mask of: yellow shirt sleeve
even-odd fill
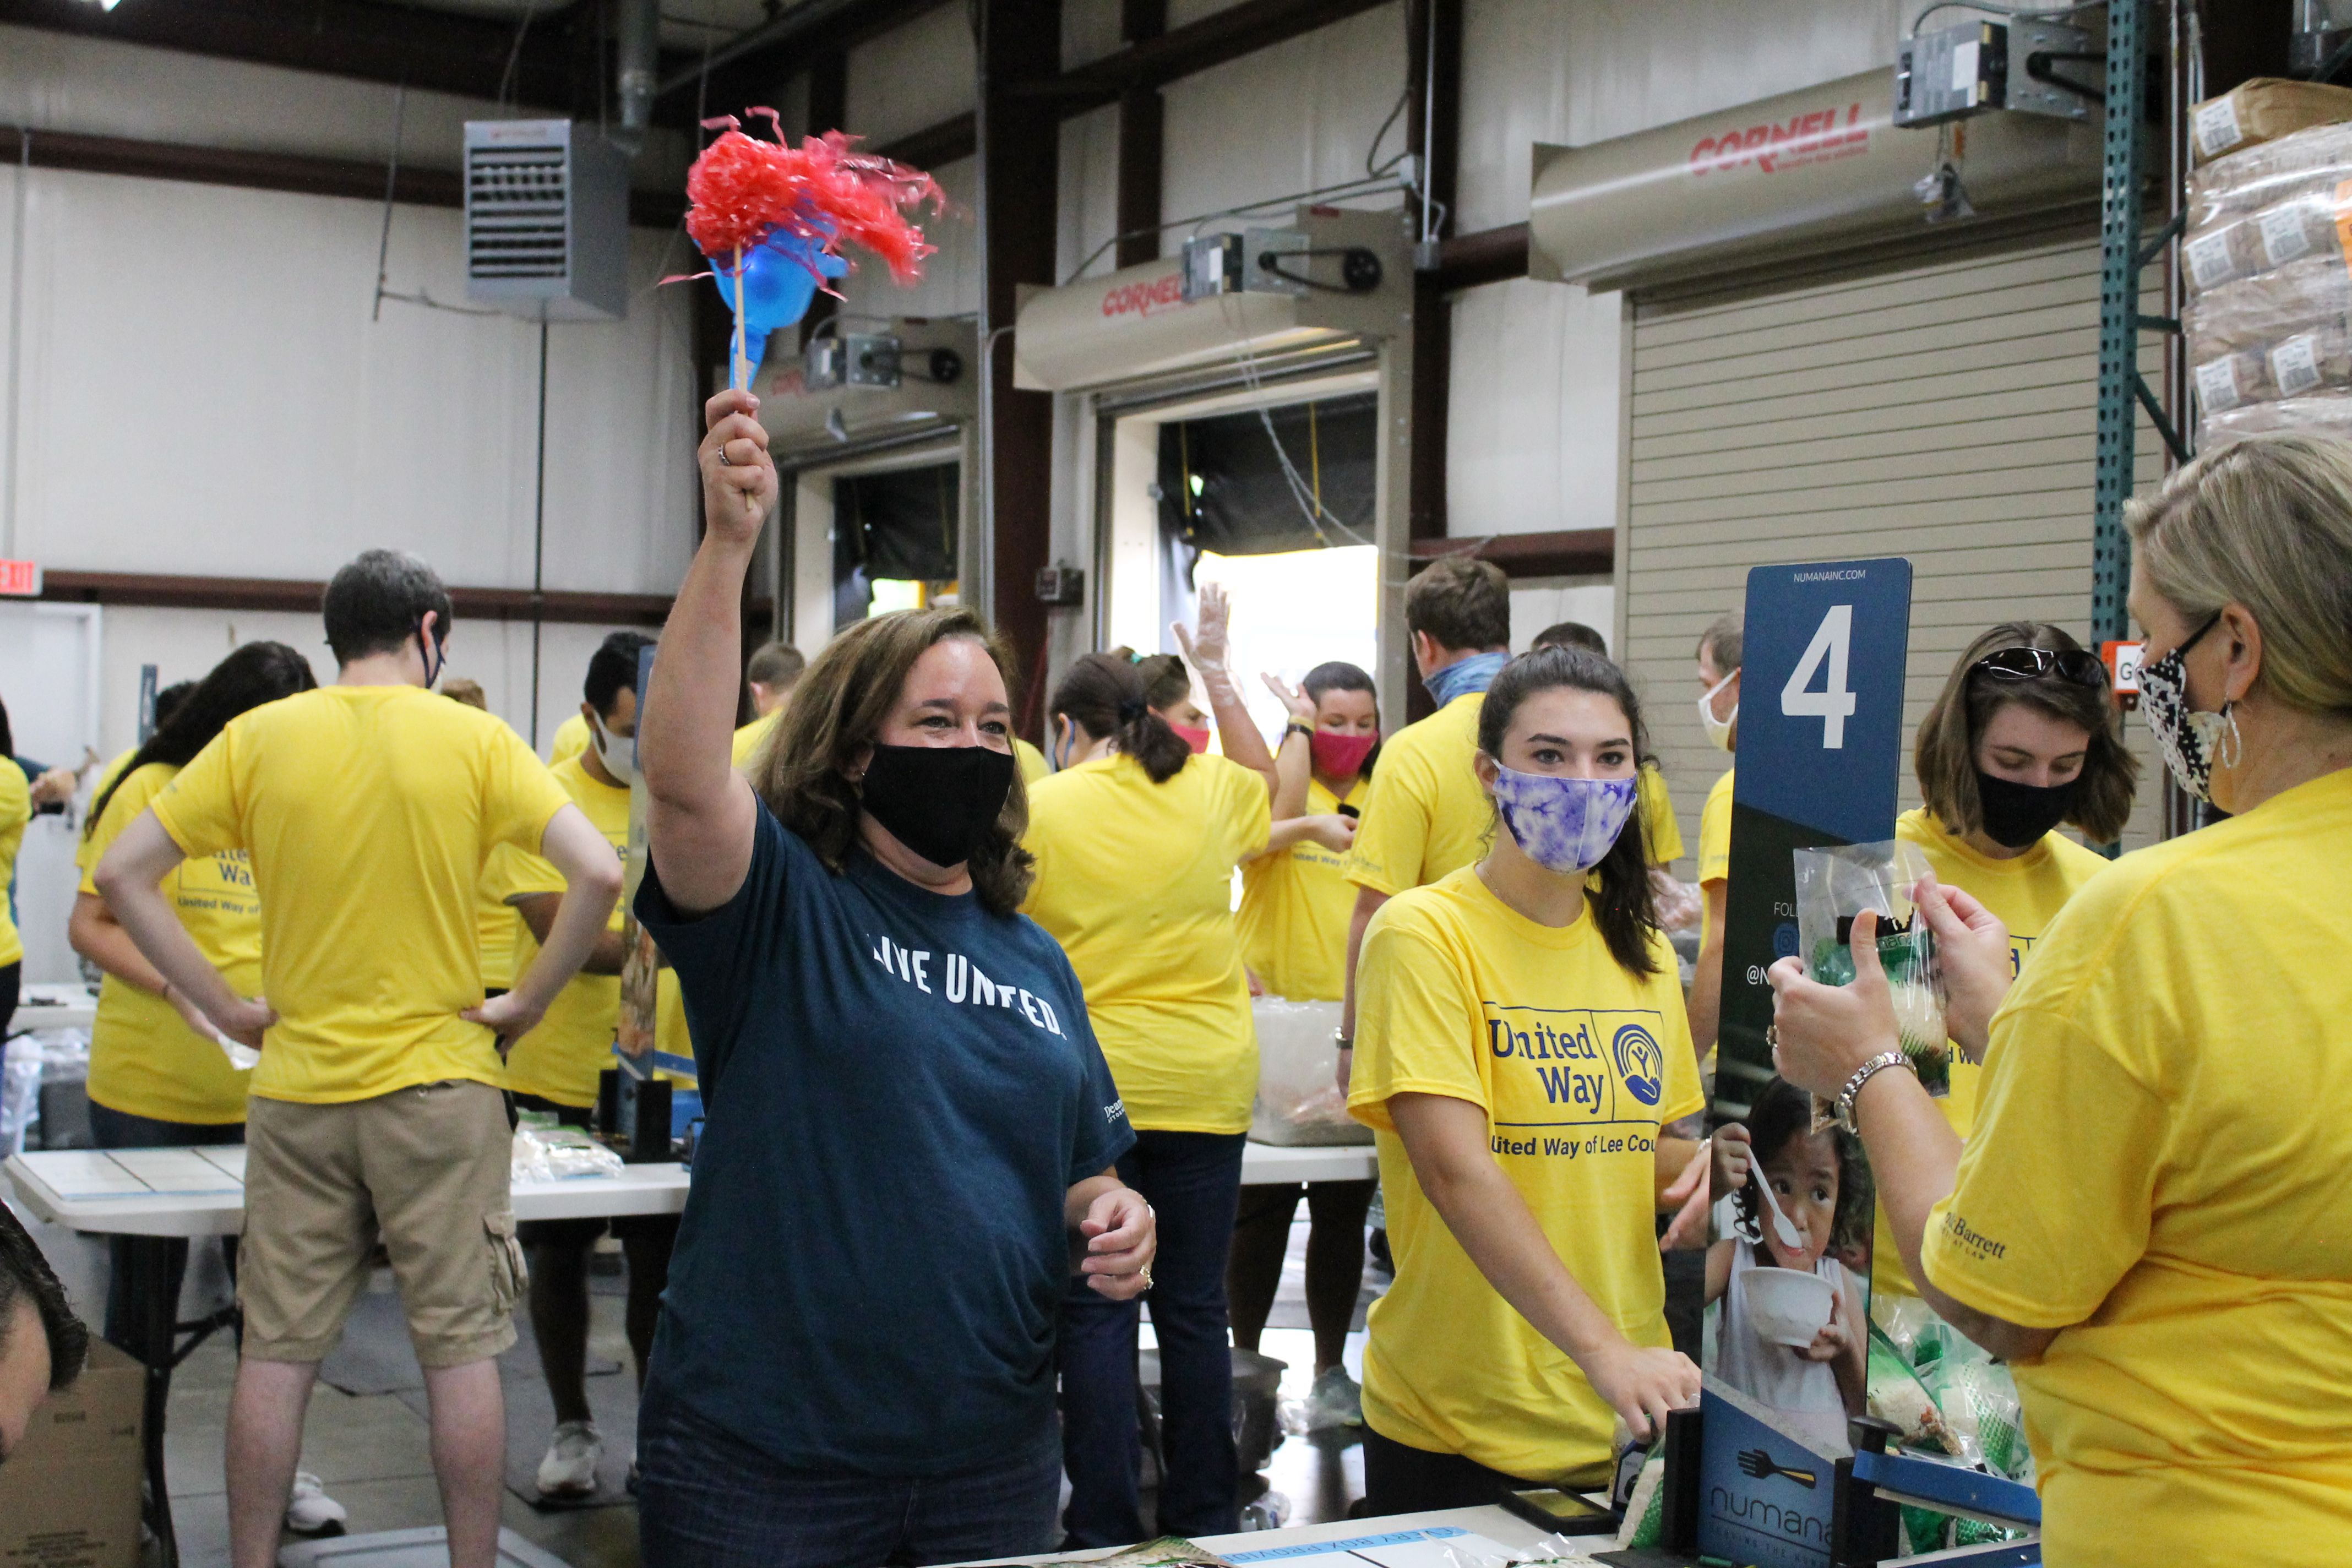
[[[218,735],[183,769],[150,805],[163,829],[189,858],[245,847],[236,752],[237,735],[234,724]]]
[[[1263,852],[1271,839],[1271,795],[1262,776],[1234,763],[1227,768],[1224,782],[1230,837],[1236,865]]]
[[[1931,1212],[1923,1245],[1923,1262],[1931,1283],[1965,1304],[2028,1328],[2063,1328],[2090,1317],[2147,1246],[2158,1167],[2165,1148],[2164,1108],[2155,1093],[2079,1025],[2042,1008],[2008,1009],[1997,1016],[1983,1073],[1975,1131],[1963,1148],[1954,1193]]]
[[[1653,866],[1667,866],[1683,857],[1685,847],[1678,827],[1669,790],[1662,771],[1655,764],[1644,764],[1637,773],[1637,793],[1643,819],[1646,861]]]
[[[24,952],[9,902],[8,892],[22,839],[31,816],[29,784],[12,758],[0,754],[0,965],[20,962]]]
[[[549,762],[550,766],[585,752],[591,738],[585,720],[576,711],[561,723],[551,738]]]
[[[1012,743],[1019,773],[1025,785],[1033,785],[1051,774],[1052,769],[1042,750],[1027,741],[1015,736]]]
[[[483,823],[486,839],[494,844],[512,844],[536,854],[550,821],[571,798],[524,741],[503,723],[483,731],[491,753],[484,772]]]
[[[1467,1044],[1484,1036],[1486,1021],[1470,976],[1441,948],[1404,921],[1390,918],[1395,904],[1385,905],[1366,931],[1357,973],[1357,1029],[1349,1097],[1349,1110],[1361,1121],[1383,1131],[1396,1131],[1387,1103],[1395,1095],[1412,1091],[1464,1100],[1491,1112],[1487,1089]]]
[[[1357,835],[1341,873],[1347,880],[1390,897],[1419,884],[1432,830],[1431,805],[1433,791],[1415,756],[1392,754],[1383,757],[1362,810]]]
[[[1703,810],[1698,857],[1698,880],[1703,883],[1727,879],[1732,814],[1734,773],[1728,770],[1710,790]]]

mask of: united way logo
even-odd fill
[[[1619,1027],[1612,1039],[1612,1047],[1615,1064],[1625,1088],[1642,1105],[1654,1107],[1659,1102],[1664,1060],[1663,1051],[1652,1034],[1640,1024],[1628,1024]]]

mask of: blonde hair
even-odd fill
[[[2129,503],[2124,516],[2145,580],[2191,623],[2202,623],[2232,601],[2250,610],[2263,633],[2260,682],[2284,703],[2308,711],[2352,716],[2352,442],[2308,433],[2275,433],[2247,437],[2178,469],[2154,496]]]

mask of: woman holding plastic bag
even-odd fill
[[[1989,628],[1964,651],[1918,728],[1913,761],[1925,805],[1901,815],[1895,838],[1916,847],[1938,884],[1965,890],[2000,919],[2009,934],[2011,973],[2019,973],[2064,903],[2112,862],[2057,829],[2076,826],[2090,844],[2115,842],[2128,821],[2139,764],[2126,749],[2105,667],[2063,630],[2049,624],[2012,622]],[[1917,1296],[1880,1205],[1870,1272],[1874,1298]],[[1979,1066],[1959,1055],[1949,1064],[1948,1090],[1937,1105],[1961,1140],[1969,1136],[1978,1100]]]
[[[2175,778],[2232,818],[2126,858],[2075,894],[2011,987],[2009,935],[1992,912],[1965,891],[1923,889],[1919,905],[1941,945],[1952,1037],[1986,1061],[1978,1117],[1965,1147],[1892,1050],[1892,1012],[1865,940],[1852,987],[1817,985],[1790,959],[1775,965],[1777,1060],[1783,1076],[1839,1100],[1864,1137],[1895,1238],[1927,1301],[1969,1339],[2013,1363],[2043,1500],[2044,1560],[2055,1567],[2169,1560],[2283,1568],[2342,1563],[2352,1537],[2352,1231],[2343,1224],[2342,1174],[2352,1158],[2352,446],[2320,437],[2256,437],[2191,463],[2126,514],[2136,549],[2130,605],[2147,637],[2142,706]]]
[[[1376,1183],[1369,1179],[1252,1185],[1242,1192],[1225,1276],[1235,1345],[1255,1351],[1278,1289],[1293,1221],[1302,1194],[1311,1215],[1305,1268],[1307,1310],[1315,1342],[1315,1374],[1306,1409],[1308,1430],[1361,1424],[1360,1390],[1341,1363],[1363,1279],[1366,1221]],[[1360,1138],[1328,1068],[1343,988],[1348,931],[1357,890],[1341,874],[1343,855],[1310,839],[1244,865],[1239,925],[1244,961],[1267,994],[1294,1003],[1329,1003],[1330,1017],[1319,1025],[1325,1064],[1305,1105],[1275,1107],[1275,1113],[1309,1122],[1337,1121]],[[1369,673],[1348,662],[1329,661],[1313,668],[1297,688],[1265,678],[1290,712],[1276,759],[1278,781],[1275,817],[1351,816],[1365,797],[1380,731],[1375,686]]]
[[[1698,1368],[1669,1347],[1655,1214],[1676,1212],[1666,1245],[1704,1222],[1709,1174],[1699,1142],[1661,1136],[1662,1125],[1704,1108],[1672,951],[1656,928],[1635,799],[1643,734],[1638,702],[1618,668],[1581,649],[1553,648],[1511,662],[1493,682],[1479,715],[1475,772],[1499,818],[1485,858],[1384,904],[1367,931],[1357,973],[1358,1016],[1349,1106],[1376,1130],[1397,1279],[1370,1314],[1363,1395],[1367,1502],[1378,1514],[1490,1502],[1507,1486],[1608,1485],[1616,1423],[1644,1438],[1698,1394]],[[1726,1188],[1744,1172],[1744,1142],[1717,1143]]]

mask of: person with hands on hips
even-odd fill
[[[1643,1439],[1699,1396],[1698,1367],[1668,1346],[1660,1251],[1705,1221],[1710,1179],[1728,1184],[1742,1148],[1662,1136],[1662,1125],[1704,1108],[1671,949],[1656,928],[1638,814],[1636,773],[1643,735],[1638,701],[1618,668],[1582,649],[1552,648],[1521,658],[1500,671],[1477,713],[1475,779],[1498,819],[1485,858],[1383,903],[1366,931],[1356,975],[1360,1008],[1349,1107],[1376,1131],[1397,1279],[1371,1312],[1365,1357],[1366,1489],[1379,1513],[1490,1502],[1505,1486],[1606,1484],[1616,1421]],[[1663,1243],[1653,1221],[1661,1211],[1677,1215]]]
[[[748,778],[730,766],[742,584],[778,484],[752,395],[728,390],[709,400],[700,460],[708,528],[663,635],[637,730],[651,854],[635,910],[675,970],[694,1039],[706,1116],[638,1417],[641,1549],[649,1568],[854,1568],[1031,1553],[1052,1548],[1062,1461],[1055,1423],[1055,1331],[1066,1280],[1121,1302],[1150,1288],[1157,1230],[1150,1208],[1113,1171],[1135,1139],[1089,1025],[1087,999],[1058,945],[1016,910],[1032,879],[1003,653],[971,611],[947,607],[880,615],[842,631],[810,665]]]
[[[2168,1560],[2282,1568],[2342,1563],[2352,1537],[2352,1228],[2344,1225],[2341,1173],[2352,1162],[2352,444],[2301,434],[2253,437],[2196,460],[2126,511],[2135,552],[2129,604],[2147,637],[2141,708],[2176,780],[2231,819],[2125,857],[2072,896],[2014,983],[2003,924],[1967,892],[1922,884],[1917,900],[1943,951],[1952,1038],[1984,1064],[1976,1123],[1965,1147],[1903,1064],[1867,922],[1856,922],[1857,979],[1843,990],[1812,984],[1791,959],[1774,965],[1776,1059],[1784,1077],[1839,1101],[1867,1146],[1891,1229],[1924,1299],[1958,1330],[2013,1364],[2043,1501],[2043,1559],[2054,1566]]]

